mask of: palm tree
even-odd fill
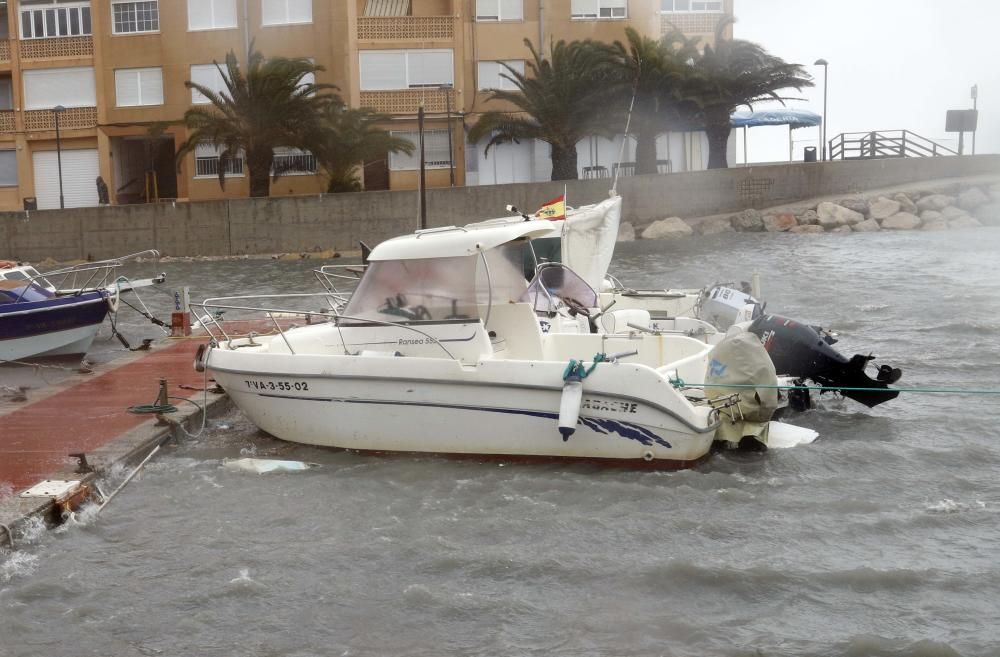
[[[657,40],[642,36],[630,26],[626,31],[627,45],[617,40],[613,47],[613,57],[620,76],[620,89],[623,94],[634,97],[630,131],[637,138],[636,152],[637,174],[652,174],[657,172],[656,153],[656,138],[684,115],[692,112],[691,103],[684,98],[686,81],[692,72],[690,61],[698,55],[697,37],[688,38],[676,29]]]
[[[509,67],[502,75],[516,86],[516,90],[498,90],[492,92],[490,100],[507,101],[518,109],[514,112],[487,111],[470,130],[468,137],[473,144],[492,134],[485,151],[498,144],[535,139],[546,142],[551,146],[552,180],[565,180],[578,178],[576,144],[588,135],[609,133],[607,114],[609,107],[613,63],[607,46],[593,41],[556,42],[551,48],[551,56],[547,58],[525,38],[525,43],[531,54],[523,74]]]
[[[251,47],[245,75],[233,51],[227,54],[224,67],[215,62],[223,78],[225,89],[218,93],[198,83],[185,81],[186,87],[196,90],[209,100],[210,106],[190,108],[184,115],[184,122],[189,130],[189,137],[180,147],[177,154],[178,161],[201,144],[211,144],[221,149],[218,168],[220,185],[224,187],[226,171],[230,163],[244,155],[249,172],[251,198],[269,196],[275,147],[287,147],[307,150],[316,143],[322,131],[322,114],[329,103],[339,99],[335,95],[323,92],[334,89],[332,85],[304,82],[306,76],[322,69],[306,58],[280,58],[268,59]],[[282,172],[274,171],[275,177]]]
[[[727,146],[731,129],[730,118],[733,111],[744,105],[750,107],[764,100],[773,100],[783,103],[789,99],[778,95],[780,90],[792,88],[798,90],[813,86],[812,78],[805,71],[801,65],[788,63],[770,53],[758,44],[740,39],[726,38],[725,32],[733,19],[720,21],[716,31],[714,46],[707,46],[694,63],[694,74],[689,80],[687,95],[697,103],[699,118],[707,134],[709,145],[709,169],[727,167]]]
[[[360,191],[363,186],[358,176],[358,165],[368,160],[385,157],[388,152],[412,154],[414,146],[411,141],[394,136],[374,124],[385,118],[367,108],[349,109],[342,103],[330,102],[323,115],[324,129],[321,142],[312,149],[321,165],[329,177],[328,189],[329,193]]]

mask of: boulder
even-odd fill
[[[973,210],[978,207],[990,202],[990,197],[980,189],[976,187],[973,187],[961,192],[958,198],[958,204],[962,209],[969,210]]]
[[[791,213],[779,213],[773,214],[765,215],[763,219],[766,232],[785,232],[798,225],[795,215]]]
[[[925,210],[919,214],[920,218],[925,222],[930,222],[944,220],[944,216],[941,212],[934,210]]]
[[[979,227],[983,226],[980,222],[971,216],[966,215],[949,221],[948,225],[950,229],[958,229]]]
[[[993,226],[1000,226],[1000,200],[996,203],[979,206],[974,212],[975,217],[984,225]]]
[[[928,231],[940,231],[949,229],[949,221],[941,217],[940,217],[929,220],[925,220],[921,230]]]
[[[842,225],[844,226],[839,226],[832,229],[827,232],[834,233],[850,233],[854,232],[852,226],[848,225]],[[857,225],[864,222],[859,222],[859,224],[854,224]]]
[[[642,231],[642,239],[650,240],[675,239],[691,235],[693,232],[692,228],[679,217],[668,217],[654,222]]]
[[[940,211],[942,216],[949,221],[969,216],[967,212],[954,206],[949,206]]]
[[[796,216],[799,225],[818,225],[819,221],[818,214],[815,210],[809,209]]]
[[[883,229],[894,230],[911,230],[917,228],[921,225],[921,219],[913,214],[901,212],[882,221],[881,226]]]
[[[948,206],[953,205],[955,201],[954,197],[947,196],[940,194],[931,194],[931,195],[923,197],[916,203],[917,206],[921,211],[926,210],[941,210]]]
[[[764,232],[765,228],[762,214],[758,211],[754,209],[747,209],[732,217],[730,221],[732,226],[736,231],[743,232]]]
[[[622,222],[619,227],[617,238],[617,242],[631,242],[635,240],[636,234],[634,226],[629,222]]]
[[[804,233],[808,234],[823,233],[826,231],[822,226],[814,224],[800,224],[790,229],[788,232],[793,233]]]
[[[901,208],[901,202],[883,197],[880,197],[868,203],[870,217],[877,220],[884,219],[900,212]]]
[[[718,217],[704,220],[697,225],[697,230],[700,235],[711,235],[730,232],[736,232],[728,218]]]
[[[860,213],[840,205],[828,202],[819,203],[817,210],[819,224],[825,229],[829,229],[845,225],[849,226],[860,222],[864,220],[864,216]]]
[[[892,199],[898,202],[901,210],[913,214],[919,214],[919,210],[916,205],[907,194],[901,192],[893,195]]]
[[[841,206],[863,215],[863,218],[868,216],[869,208],[869,203],[863,199],[858,198],[856,199],[842,199],[837,203]]]
[[[856,232],[874,232],[880,230],[879,222],[875,218],[871,218],[849,227]]]

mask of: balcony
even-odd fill
[[[357,18],[357,37],[359,41],[366,42],[448,41],[454,39],[454,18],[450,16],[363,16]]]
[[[13,110],[0,110],[0,133],[5,134],[15,132],[16,128],[15,119],[15,114]]]
[[[688,35],[693,34],[714,34],[719,22],[727,15],[723,13],[701,13],[678,12],[661,14],[661,34],[666,34],[677,29]]]
[[[412,89],[383,91],[360,91],[360,106],[370,108],[381,114],[397,114],[415,115],[422,101],[426,113],[443,113],[447,111],[449,95],[452,112],[456,110],[455,89],[425,88],[416,88]]]
[[[92,36],[73,36],[69,37],[26,39],[20,41],[20,59],[25,60],[41,60],[59,58],[69,58],[92,57],[94,53]]]
[[[11,63],[11,50],[10,41],[7,39],[0,39],[0,64],[7,64]]]
[[[60,130],[82,129],[93,128],[97,126],[97,111],[96,107],[67,108],[60,117]],[[24,112],[25,131],[43,131],[55,129],[55,115],[53,110],[30,110]]]

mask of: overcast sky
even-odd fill
[[[806,99],[789,105],[822,112],[823,70],[812,63],[822,57],[829,62],[829,106],[828,139],[843,132],[906,129],[957,149],[957,134],[944,133],[946,110],[971,108],[970,88],[978,83],[980,116],[976,153],[1000,153],[1000,0],[735,0],[736,37],[758,42],[786,61],[803,64],[814,77],[817,86],[796,95]],[[755,128],[750,130],[750,161],[776,161],[788,158],[787,128]],[[816,145],[818,129],[794,130],[796,160],[801,158],[804,146]],[[971,136],[966,137],[966,152],[971,152]],[[738,154],[742,163],[742,139],[740,135]]]

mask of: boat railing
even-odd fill
[[[323,321],[333,323],[341,334],[341,340],[345,353],[349,355],[348,346],[341,331],[343,321],[350,321],[398,328],[418,334],[437,346],[452,360],[458,360],[436,337],[418,328],[408,324],[340,314],[331,314],[325,311],[317,311],[239,304],[240,301],[272,299],[297,299],[304,300],[324,297],[330,302],[331,293],[297,293],[293,294],[245,295],[204,299],[201,303],[192,303],[190,307],[201,309],[202,314],[197,317],[201,325],[218,344],[226,344],[230,347],[234,338],[229,335],[223,324],[220,311],[236,311],[260,313],[265,314],[292,355],[296,354],[286,334],[286,330],[277,319],[282,316],[322,317]]]
[[[47,281],[58,292],[65,294],[79,295],[84,293],[108,288],[117,281],[116,271],[127,263],[145,258],[159,259],[160,254],[156,249],[151,249],[116,258],[83,263],[42,273],[30,279],[31,284],[40,279]]]
[[[341,312],[348,302],[353,291],[366,269],[368,265],[325,265],[317,269],[313,270],[313,274],[321,285],[330,296],[331,309],[337,314]],[[353,284],[351,290],[343,290],[340,286]]]

